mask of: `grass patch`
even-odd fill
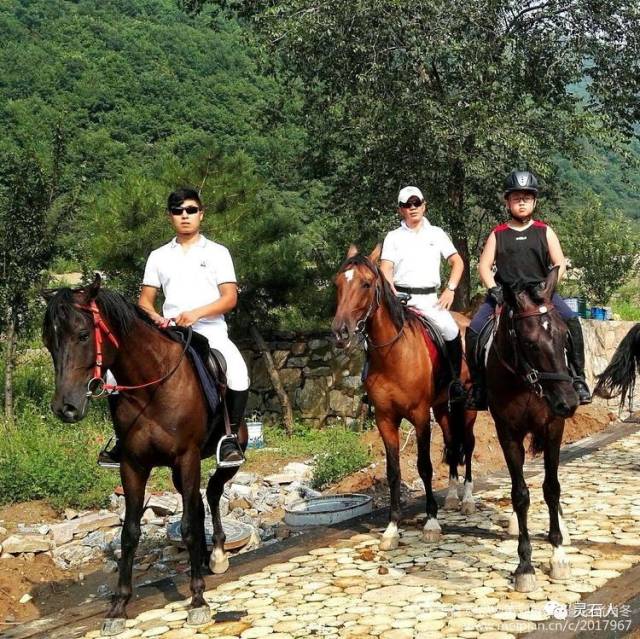
[[[612,313],[619,315],[621,320],[634,321],[640,321],[640,307],[629,301],[622,301],[612,303]]]
[[[67,507],[92,508],[105,506],[113,489],[119,482],[119,475],[100,471],[96,465],[96,455],[101,445],[109,435],[112,426],[103,420],[92,421],[88,419],[80,424],[64,424],[51,415],[43,414],[36,406],[24,406],[12,427],[5,426],[3,436],[0,440],[0,505],[42,498],[58,511]]]

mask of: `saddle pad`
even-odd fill
[[[434,322],[417,310],[408,306],[408,311],[416,316],[419,320],[421,329],[434,370],[437,370],[441,362],[446,360],[446,348],[444,344],[444,339],[441,332]]]

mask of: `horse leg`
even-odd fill
[[[475,446],[474,426],[475,422],[475,416],[473,412],[467,411],[465,415],[464,450],[465,452],[465,474],[464,487],[461,508],[462,514],[473,514],[476,509],[473,493],[472,462],[472,458]]]
[[[226,482],[230,480],[238,471],[238,467],[217,468],[214,474],[209,480],[206,493],[212,516],[213,526],[214,545],[209,560],[209,567],[212,573],[219,574],[226,572],[229,567],[229,561],[224,549],[226,537],[224,533],[223,527],[220,515],[219,504]]]
[[[380,544],[380,550],[391,550],[397,548],[399,543],[399,537],[398,526],[401,514],[400,499],[400,483],[401,479],[400,472],[399,447],[399,420],[378,414],[376,414],[376,422],[386,450],[386,463],[387,477],[390,493],[390,510],[389,523],[383,535]]]
[[[172,468],[172,479],[175,487],[179,494],[183,496],[183,491],[179,472],[176,468]],[[208,551],[206,541],[206,534],[202,536],[202,547],[203,567],[208,567]],[[198,505],[198,515],[202,522],[204,528],[206,515],[204,505],[200,499]]]
[[[145,489],[150,470],[145,468],[134,468],[124,459],[120,467],[121,479],[125,496],[125,517],[121,534],[121,543],[122,553],[119,565],[119,576],[117,590],[113,597],[110,608],[103,623],[102,634],[108,636],[119,634],[125,630],[126,608],[132,594],[132,570],[135,553],[140,537],[140,523],[143,512]]]
[[[545,439],[544,455],[545,477],[543,484],[543,494],[549,510],[550,524],[548,539],[553,548],[553,552],[550,564],[550,575],[552,579],[569,579],[571,572],[570,564],[566,556],[562,545],[563,537],[560,525],[559,503],[560,491],[560,484],[558,478],[559,452],[562,434],[562,428],[549,428],[549,436]]]
[[[417,465],[419,474],[425,486],[426,498],[426,512],[427,518],[423,530],[423,540],[427,542],[435,542],[439,540],[441,536],[441,528],[438,522],[437,517],[438,506],[433,494],[432,483],[433,468],[430,457],[430,444],[431,426],[428,416],[425,424],[416,426],[416,435],[418,455]]]
[[[190,450],[178,460],[177,470],[179,475],[183,498],[183,513],[181,523],[182,537],[190,556],[191,572],[190,589],[192,593],[192,598],[188,614],[188,623],[192,625],[201,625],[210,621],[211,616],[210,609],[204,598],[203,559],[202,555],[204,531],[203,508],[202,499],[199,488],[200,478],[200,450]]]
[[[498,428],[499,438],[510,474],[512,485],[511,495],[513,507],[517,517],[519,531],[518,536],[518,546],[519,564],[514,574],[515,578],[515,589],[520,592],[531,592],[536,586],[534,569],[531,563],[531,547],[527,525],[527,515],[530,502],[529,491],[524,478],[523,468],[525,453],[522,440],[514,440],[510,434],[502,435],[502,429]]]
[[[443,507],[446,510],[457,510],[460,504],[458,493],[459,480],[457,462],[445,451],[449,450],[452,444],[452,436],[449,415],[445,405],[433,406],[434,415],[440,426],[443,434],[444,450],[444,457],[448,461],[449,469],[449,484]],[[428,484],[431,485],[431,477]],[[425,478],[421,476],[424,482]],[[429,465],[431,463],[429,458]]]

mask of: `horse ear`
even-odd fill
[[[545,301],[550,301],[554,294],[558,281],[559,270],[560,266],[554,266],[548,274],[543,286],[539,290],[541,296]]]
[[[41,289],[40,294],[45,301],[45,302],[49,302],[52,297],[54,296],[57,291],[57,289]]]
[[[382,249],[382,244],[378,243],[374,248],[370,255],[369,256],[370,261],[374,264],[377,264],[380,258]]]
[[[101,276],[97,271],[94,275],[94,279],[92,283],[87,287],[87,295],[88,301],[93,300],[97,297],[101,284]]]
[[[355,256],[359,251],[356,245],[352,244],[350,244],[347,254],[346,258],[349,259]]]

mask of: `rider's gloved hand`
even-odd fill
[[[488,292],[489,296],[495,301],[497,305],[502,305],[504,302],[504,296],[502,287],[498,285],[495,286],[490,288],[489,287]]]

